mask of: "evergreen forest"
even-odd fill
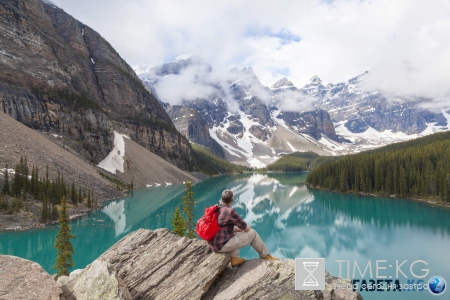
[[[342,192],[355,192],[369,193],[399,197],[418,198],[439,199],[450,203],[450,132],[443,132],[424,137],[411,141],[394,144],[374,150],[352,155],[345,156],[335,161],[322,164],[310,172],[307,178],[307,183],[316,186]]]

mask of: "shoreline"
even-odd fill
[[[436,206],[448,209],[450,209],[450,203],[443,202],[430,199],[412,198],[406,197],[404,198],[393,195],[388,196],[379,194],[369,193],[365,193],[359,192],[355,193],[349,192],[342,192],[328,189],[328,188],[321,187],[317,186],[313,186],[307,183],[305,183],[308,187],[313,189],[329,191],[329,192],[345,194],[354,195],[369,196],[379,198],[387,198],[401,200],[414,201],[427,204]]]
[[[58,221],[54,221],[47,223],[40,223],[39,221],[35,221],[33,226],[25,225],[19,225],[2,228],[0,226],[0,233],[14,231],[24,231],[36,229],[42,229],[59,223]],[[126,191],[120,196],[108,199],[103,200],[99,200],[99,205],[95,208],[79,210],[74,212],[73,214],[69,214],[69,220],[72,221],[76,219],[87,215],[88,213],[101,208],[105,205],[105,203],[126,197],[130,191]],[[199,178],[199,181],[194,184],[196,184],[204,180],[214,176],[209,176],[204,178]],[[134,189],[136,190],[141,189],[148,189],[144,187],[139,188]],[[22,210],[18,213],[27,213]],[[0,214],[0,218],[3,215],[7,214]],[[18,215],[16,214],[10,214],[13,215]]]
[[[24,231],[36,229],[42,229],[60,223],[56,220],[48,223],[42,223],[36,220],[33,225],[17,225],[4,228],[0,228],[0,233],[14,231]],[[99,206],[89,209],[87,208],[74,211],[71,215],[69,212],[69,220],[72,221],[78,218],[85,216],[90,212],[102,208],[104,203],[122,198],[122,197],[117,197],[101,201]],[[0,216],[17,216],[20,214],[26,214],[32,212],[22,210],[18,213],[8,214],[2,213]],[[126,198],[126,193],[122,196]],[[72,209],[74,207],[71,205]]]

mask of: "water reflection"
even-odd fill
[[[125,201],[123,200],[119,201],[112,202],[106,205],[101,211],[109,217],[115,224],[115,235],[116,237],[125,232],[126,223],[125,206],[124,207]]]

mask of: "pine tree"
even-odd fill
[[[24,163],[24,167],[23,171],[24,177],[24,185],[26,192],[30,192],[30,186],[29,171],[28,162],[26,157],[25,156]]]
[[[52,212],[51,216],[53,221],[56,221],[54,220],[58,219],[58,213],[57,206],[56,204],[52,204]]]
[[[2,193],[7,195],[11,193],[9,185],[9,179],[8,164],[6,164],[4,175],[4,184],[2,189]]]
[[[179,210],[179,207],[177,207],[175,211],[174,215],[171,221],[172,226],[173,230],[171,230],[181,236],[185,236],[187,228],[186,225],[186,221],[183,217]]]
[[[81,187],[79,187],[78,196],[78,201],[76,202],[80,203],[83,203],[83,199],[81,189]]]
[[[29,211],[29,205],[28,200],[25,189],[22,192],[22,205],[24,205],[26,211]]]
[[[71,233],[69,222],[69,217],[67,209],[66,197],[63,196],[61,200],[61,206],[59,216],[59,231],[56,236],[56,240],[54,246],[57,250],[57,254],[56,261],[54,268],[56,269],[59,276],[64,275],[69,275],[68,269],[74,265],[72,258],[72,254],[74,254],[74,250],[72,245],[70,241],[71,238],[76,238]]]
[[[30,193],[34,195],[35,191],[35,166],[33,165],[31,176],[30,187]]]
[[[47,201],[48,201],[46,196],[45,194],[42,200],[41,217],[41,223],[47,223],[48,219],[48,208]]]
[[[88,208],[92,208],[91,193],[89,189],[88,191],[87,202],[87,206]]]
[[[77,193],[76,191],[74,182],[72,182],[71,191],[71,199],[72,203],[76,206],[78,201],[77,202],[78,198]]]
[[[188,238],[195,238],[195,234],[194,232],[196,224],[195,223],[194,206],[197,200],[193,198],[194,193],[191,188],[191,184],[188,180],[185,182],[186,190],[186,196],[181,197],[183,201],[182,204],[183,208],[182,210],[184,213],[186,217],[186,221],[187,235]]]

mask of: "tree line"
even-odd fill
[[[92,190],[82,191],[81,186],[77,189],[74,182],[70,185],[66,184],[64,177],[58,170],[57,177],[50,181],[48,164],[45,169],[45,176],[40,177],[38,165],[32,165],[31,175],[26,157],[21,157],[20,162],[15,166],[14,173],[10,181],[8,169],[8,165],[6,164],[3,178],[2,195],[0,203],[0,210],[5,210],[10,212],[17,211],[23,208],[28,209],[28,198],[32,196],[37,200],[42,202],[41,215],[41,222],[44,223],[57,220],[58,216],[57,205],[60,205],[62,197],[70,198],[71,203],[76,206],[80,203],[86,202],[87,207],[91,208],[96,206],[98,201]],[[8,198],[12,197],[12,201]]]
[[[417,198],[432,198],[450,202],[450,132],[444,132],[425,137],[412,141],[395,144],[374,150],[354,155],[345,156],[336,161],[323,164],[310,172],[307,178],[307,183],[317,186],[343,192],[352,192],[373,193],[389,196]]]

